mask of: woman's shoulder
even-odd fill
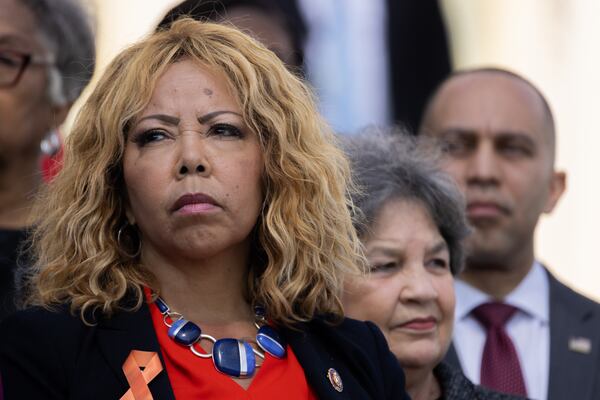
[[[301,325],[300,329],[287,336],[292,347],[303,367],[307,365],[318,369],[325,366],[329,368],[330,364],[337,365],[336,369],[343,377],[345,387],[350,375],[354,378],[348,385],[350,389],[357,391],[360,386],[370,398],[392,399],[403,399],[407,398],[404,388],[404,375],[395,357],[390,351],[383,335],[375,324],[346,318],[340,321],[333,322],[329,319],[320,317]],[[319,384],[316,379],[312,384]],[[316,359],[321,361],[313,363]],[[288,329],[286,333],[292,332]]]
[[[49,308],[35,306],[15,312],[6,317],[0,324],[0,334],[8,330],[9,331],[24,327],[39,328],[54,330],[59,327],[62,329],[69,326],[78,327],[83,324],[79,314],[72,313],[68,305],[62,304]]]
[[[343,318],[342,320],[336,321],[326,317],[317,317],[309,322],[309,327],[315,331],[327,334],[332,336],[341,338],[351,342],[363,343],[367,342],[368,343],[379,342],[383,339],[383,335],[377,326],[373,323],[369,321],[361,321],[349,318]]]
[[[71,339],[77,336],[77,333],[87,328],[89,326],[84,324],[79,314],[73,314],[67,305],[60,305],[50,309],[36,306],[15,312],[4,319],[0,324],[0,353],[4,350],[13,348],[21,343],[27,346],[34,346],[41,343],[50,343],[54,346],[58,345],[62,340]]]
[[[0,323],[0,370],[3,380],[5,398],[42,398],[53,399],[66,398],[70,381],[78,367],[77,363],[82,346],[87,343],[88,333],[93,333],[93,327],[84,324],[78,313],[72,314],[68,306],[64,305],[48,309],[41,307],[32,307],[12,314]]]

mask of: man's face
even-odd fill
[[[541,213],[551,211],[564,189],[564,175],[553,171],[553,129],[539,97],[528,85],[510,76],[491,72],[479,72],[458,76],[446,83],[436,97],[422,131],[440,138],[445,151],[444,168],[457,182],[466,196],[468,218],[475,230],[469,239],[469,267],[480,266],[502,268],[510,268],[511,260],[525,252],[533,253],[533,237],[535,228]]]
[[[39,150],[39,143],[47,132],[63,121],[55,121],[55,115],[47,93],[47,86],[48,80],[46,66],[37,64],[27,66],[16,85],[9,87],[0,87],[0,158],[18,156],[30,152]],[[29,10],[17,0],[0,0],[0,50],[21,53],[40,58],[48,57],[37,36],[36,23],[33,16]]]

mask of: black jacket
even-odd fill
[[[16,310],[15,272],[19,269],[16,267],[27,265],[27,254],[19,255],[22,246],[26,243],[28,236],[26,230],[12,230],[0,229],[0,320]]]
[[[100,319],[95,326],[86,326],[78,316],[71,315],[65,307],[53,312],[37,307],[14,314],[0,324],[0,367],[6,400],[21,399],[119,399],[129,388],[121,368],[132,349],[156,352],[161,355],[148,307],[144,304],[137,312],[119,312],[108,319]],[[333,327],[317,319],[309,323],[297,325],[299,330],[283,329],[282,333],[288,341],[304,370],[309,384],[319,399],[408,399],[404,389],[404,375],[395,358],[389,350],[382,334],[374,324],[345,319],[340,325]],[[155,400],[175,399],[165,369],[148,384]],[[335,368],[343,381],[343,390],[340,394],[334,389],[327,376],[328,368]]]

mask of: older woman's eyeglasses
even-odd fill
[[[52,61],[45,59],[36,57],[33,55],[10,50],[0,50],[0,87],[4,88],[16,86],[29,65],[51,65]]]

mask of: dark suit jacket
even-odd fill
[[[400,122],[408,126],[414,131],[418,129],[426,103],[436,88],[451,72],[451,61],[448,40],[444,18],[438,0],[387,0],[388,34],[389,64],[392,106],[392,114],[395,122]]]
[[[562,400],[566,399],[589,400],[600,400],[600,305],[577,293],[560,282],[551,274],[547,271],[549,276],[550,308],[550,358],[548,400]],[[583,353],[575,351],[570,348],[570,341],[579,338],[588,339],[591,346],[589,353]],[[452,345],[446,357],[447,363],[460,368],[460,364],[455,350]]]
[[[119,312],[109,319],[99,319],[96,326],[86,326],[78,316],[72,316],[65,307],[56,312],[35,308],[13,314],[0,325],[0,367],[6,400],[19,399],[119,399],[129,388],[121,368],[132,349],[156,352],[161,355],[148,307],[144,304],[137,312]],[[320,399],[401,399],[408,398],[404,390],[404,375],[395,358],[389,350],[382,334],[373,324],[346,319],[341,325],[333,327],[320,320],[298,325],[299,330],[282,329],[282,333],[287,339],[304,370],[309,384]],[[164,370],[148,384],[155,400],[175,399],[167,374]],[[327,377],[328,368],[335,368],[343,382],[343,392],[335,391]]]

